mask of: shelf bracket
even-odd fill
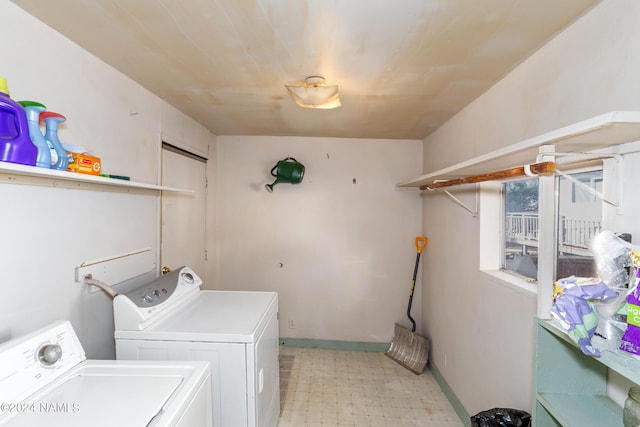
[[[565,178],[591,194],[617,209],[617,214],[622,214],[622,208],[620,204],[623,192],[623,173],[624,161],[622,155],[614,153],[584,153],[542,152],[537,155],[537,161],[543,161],[544,157],[556,157],[561,156],[592,160],[612,159],[616,160],[616,202],[612,201],[604,196],[602,193],[566,174],[556,168],[556,173]]]
[[[609,204],[612,206],[619,208],[618,204],[606,198],[602,193],[598,191],[569,175],[557,169],[556,168],[556,173],[561,176],[567,179],[579,187],[583,189],[589,193],[600,199],[604,202]]]
[[[475,209],[471,209],[463,202],[447,190],[442,190],[452,201],[466,210],[471,213],[475,219],[478,215],[478,205],[479,203],[478,190],[476,187],[475,198]],[[432,188],[426,189],[430,191],[436,191]],[[434,183],[436,182],[438,181],[434,181]]]

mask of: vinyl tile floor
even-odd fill
[[[464,425],[453,409],[428,368],[420,375],[415,375],[379,352],[348,351],[287,347],[280,347],[280,354],[293,362],[286,368],[291,370],[284,375],[288,378],[281,396],[284,400],[278,427],[329,427],[349,426],[360,427],[407,427],[412,426],[459,427]]]

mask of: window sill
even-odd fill
[[[532,294],[538,294],[538,286],[536,283],[532,283],[523,277],[500,270],[479,270],[484,274],[488,276],[501,285],[523,291]]]

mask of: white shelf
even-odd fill
[[[640,384],[640,357],[634,355],[622,350],[609,351],[611,350],[601,350],[601,357],[593,358],[601,364],[627,378],[636,384]],[[562,330],[556,320],[546,320],[538,319],[539,324],[544,328],[558,337],[570,345],[578,347],[570,338],[567,333]],[[596,344],[597,336],[591,340]],[[592,357],[584,355],[585,358]]]
[[[80,188],[83,184],[87,184],[110,187],[119,187],[159,191],[166,191],[188,193],[194,193],[191,190],[169,187],[124,180],[71,172],[41,168],[5,162],[0,162],[0,182],[5,182],[17,184],[23,183],[37,185],[49,181],[59,182],[61,181],[71,183]]]
[[[574,153],[584,153],[617,145],[640,140],[640,111],[615,111],[604,114],[555,130],[520,142],[486,154],[397,184],[397,187],[417,187],[430,184],[437,179],[450,179],[473,175],[535,163],[539,151],[539,147],[545,145],[555,145],[555,152]]]
[[[538,318],[536,330],[536,371],[535,380],[533,424],[539,427],[555,427],[559,426],[574,427],[591,427],[614,426],[622,424],[622,408],[607,396],[607,370],[611,369],[637,385],[640,381],[640,359],[621,350],[603,351],[600,357],[585,356],[567,334],[557,326],[556,321],[543,320]]]
[[[622,417],[622,408],[618,406],[610,399],[604,395],[583,395],[555,393],[543,393],[537,395],[538,403],[546,409],[556,422],[563,426],[598,427],[620,425]],[[537,419],[539,425],[544,425],[546,424]]]

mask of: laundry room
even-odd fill
[[[116,48],[145,31],[143,7],[123,0],[78,8],[94,18],[101,7],[110,11],[103,24],[125,22],[134,30],[91,40],[91,50],[75,37],[91,28],[59,28],[62,14],[31,0],[0,1],[0,34],[4,40],[0,72],[11,100],[35,102],[65,118],[58,126],[58,137],[65,146],[77,146],[101,165],[97,175],[61,171],[31,172],[28,166],[0,161],[2,296],[0,300],[0,344],[60,320],[69,320],[89,359],[116,359],[113,296],[86,281],[89,276],[124,294],[161,276],[164,267],[176,275],[186,265],[202,281],[201,290],[277,293],[277,337],[282,355],[295,354],[300,364],[309,350],[348,351],[365,358],[384,353],[397,335],[396,324],[407,326],[407,298],[418,336],[429,338],[427,373],[457,420],[434,425],[469,425],[470,416],[492,408],[514,408],[534,414],[534,425],[575,425],[570,423],[546,424],[538,387],[543,381],[537,337],[547,331],[536,318],[550,319],[555,268],[553,251],[542,242],[556,239],[553,225],[535,244],[536,277],[524,278],[504,271],[503,179],[445,187],[445,180],[515,169],[520,178],[535,174],[530,166],[553,160],[558,171],[602,171],[599,190],[605,193],[599,228],[629,235],[630,245],[637,244],[639,201],[633,190],[640,182],[640,55],[640,4],[632,0],[582,0],[550,19],[543,5],[529,18],[531,39],[494,39],[476,50],[482,60],[473,63],[483,79],[447,67],[407,72],[425,74],[424,81],[387,94],[384,79],[403,80],[403,69],[389,63],[383,79],[338,75],[339,64],[317,63],[284,70],[275,65],[251,87],[231,89],[228,69],[219,85],[206,92],[192,82],[186,85],[161,57],[164,50],[182,50],[178,41],[137,39],[154,47],[142,57],[170,77],[143,79],[135,57]],[[338,84],[342,106],[336,109],[307,109],[295,104],[286,86],[322,71],[328,84]],[[640,378],[604,362],[603,394],[612,401],[619,419],[629,390]],[[235,49],[254,59],[267,57],[258,27],[246,38],[255,44],[250,50],[236,33],[220,49]],[[409,123],[384,101],[393,98],[425,115]],[[215,61],[216,54],[197,51],[198,39],[182,55],[201,55],[193,69]],[[405,63],[418,52],[436,54],[420,44],[399,44]],[[540,174],[540,200],[553,200],[553,178]],[[250,21],[240,7],[228,7],[226,20]],[[408,425],[396,408],[385,424],[347,424],[343,425]],[[255,3],[271,19],[283,19],[268,1]],[[518,60],[490,68],[508,52],[522,52]],[[515,19],[529,2],[524,0],[503,13]],[[290,408],[282,412],[281,426],[297,425]],[[358,116],[340,116],[351,103],[362,102]],[[295,180],[281,172],[294,165],[305,171]],[[416,263],[416,236],[426,236],[427,242]],[[475,59],[469,52],[452,51],[448,60]],[[384,30],[365,41],[386,46]],[[487,25],[482,36],[512,28]],[[193,71],[194,82],[207,81],[207,75]],[[410,8],[392,17],[408,20]],[[292,390],[280,397],[293,404]],[[211,18],[204,13],[193,29]],[[176,6],[164,1],[158,6],[169,10]],[[487,23],[505,18],[487,14]],[[204,123],[215,116],[219,128]],[[324,9],[308,0],[309,10]],[[308,35],[319,28],[307,22]],[[274,74],[287,80],[269,83]],[[273,83],[272,94],[260,92]],[[419,92],[432,82],[431,93]],[[79,3],[67,0],[60,9]],[[298,376],[288,384],[301,384]]]

